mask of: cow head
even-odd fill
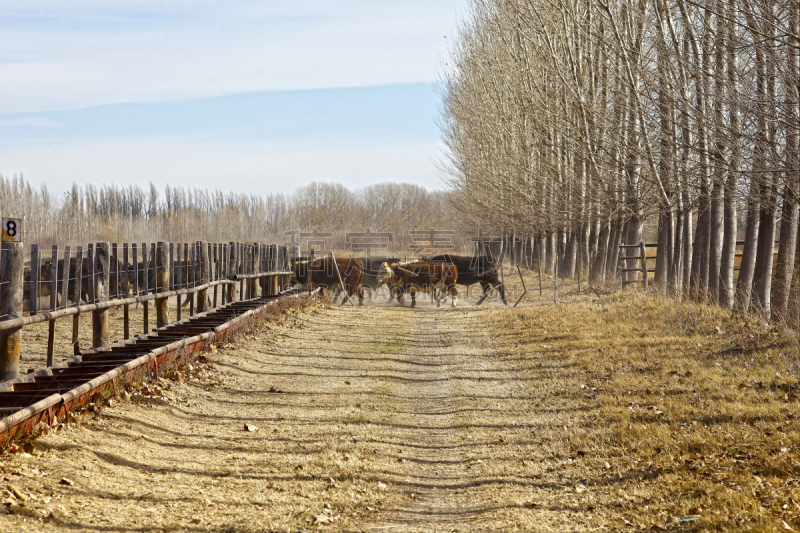
[[[394,278],[394,272],[392,268],[388,262],[383,262],[378,271],[376,280],[378,284],[379,283],[391,284]]]

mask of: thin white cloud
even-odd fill
[[[21,127],[38,128],[42,127],[47,128],[64,126],[60,123],[43,117],[20,117],[22,118],[0,120],[0,128],[10,127],[11,128]]]
[[[284,0],[229,2],[219,0],[164,2],[120,1],[67,3],[47,1],[4,3],[4,16],[0,21],[0,94],[16,112],[87,107],[106,102],[158,101],[220,95],[220,88],[226,93],[333,87],[388,84],[433,81],[458,9],[463,9],[468,0],[358,0],[289,2]],[[366,72],[361,71],[377,57]],[[172,41],[164,34],[173,32]]]

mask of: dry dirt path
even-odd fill
[[[544,453],[539,434],[565,422],[577,406],[554,403],[542,410],[539,389],[553,369],[542,369],[542,360],[521,358],[485,326],[490,309],[437,309],[423,305],[415,309],[381,306],[335,308],[314,306],[292,313],[280,323],[270,323],[246,338],[207,354],[207,361],[149,391],[166,400],[132,399],[80,417],[77,423],[39,438],[32,453],[0,456],[0,500],[5,498],[10,514],[0,514],[0,531],[439,531],[504,531],[589,530],[604,525],[592,518],[585,488],[563,479],[553,467],[552,444]]]

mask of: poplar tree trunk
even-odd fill
[[[576,258],[577,248],[577,235],[574,231],[564,235],[565,248],[563,265],[562,266],[561,277],[565,279],[573,279],[575,276]]]
[[[788,47],[787,79],[785,97],[787,104],[787,121],[789,125],[786,132],[786,166],[789,170],[784,188],[780,238],[775,283],[775,296],[773,304],[773,313],[776,321],[789,322],[789,300],[797,268],[796,259],[798,247],[798,225],[800,185],[800,136],[797,129],[800,118],[800,96],[797,83],[800,66],[800,54],[797,47],[800,42]],[[791,34],[798,35],[800,28],[800,8],[797,1],[793,1],[790,6],[789,23]]]
[[[683,277],[682,284],[684,291],[690,288],[691,269],[693,244],[692,241],[692,236],[693,214],[689,202],[685,200],[685,207],[683,219],[683,238],[682,236],[683,246],[682,258],[683,264]]]
[[[761,204],[760,199],[760,188],[754,180],[751,184],[751,192],[748,202],[744,244],[737,283],[736,294],[736,309],[746,313],[750,307],[755,270],[759,233]]]
[[[550,231],[546,237],[546,244],[545,273],[552,276],[556,271],[556,255],[557,257],[556,243],[557,235],[555,231]]]
[[[723,244],[720,267],[719,290],[719,302],[722,307],[732,310],[735,300],[735,293],[734,274],[736,245],[738,233],[737,190],[737,184],[740,161],[741,120],[739,107],[738,50],[739,39],[736,25],[726,22],[727,44],[727,72],[729,99],[729,133],[730,155],[724,189],[724,227]],[[728,2],[723,2],[723,14],[727,19],[731,11],[736,9],[736,0]]]
[[[606,281],[606,271],[609,246],[610,224],[611,223],[607,222],[601,226],[598,237],[598,241],[592,278],[593,283],[601,283]]]
[[[671,209],[662,209],[659,215],[659,224],[657,246],[657,252],[654,282],[663,288],[667,287],[668,272],[672,259],[674,231],[674,226],[673,213]]]

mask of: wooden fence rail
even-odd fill
[[[182,298],[188,298],[190,316],[236,300],[239,285],[238,298],[244,300],[279,294],[282,285],[288,282],[290,274],[289,255],[286,246],[236,243],[211,243],[200,241],[194,243],[142,243],[140,248],[135,244],[102,242],[88,245],[85,259],[82,245],[73,252],[70,247],[53,246],[46,260],[37,244],[30,245],[30,265],[25,265],[23,245],[18,243],[3,243],[0,253],[0,382],[18,376],[21,350],[21,328],[48,321],[47,366],[53,365],[56,319],[73,316],[72,345],[74,354],[81,353],[78,338],[80,314],[92,312],[92,348],[109,345],[109,309],[123,307],[123,339],[130,339],[130,305],[142,304],[143,333],[150,333],[149,303],[154,302],[157,328],[170,324],[169,298],[177,297],[176,321],[182,320]],[[48,295],[50,299],[48,312],[40,312],[40,299]],[[23,299],[27,296],[30,301],[28,316],[23,316]],[[218,286],[223,290],[218,298]]]

